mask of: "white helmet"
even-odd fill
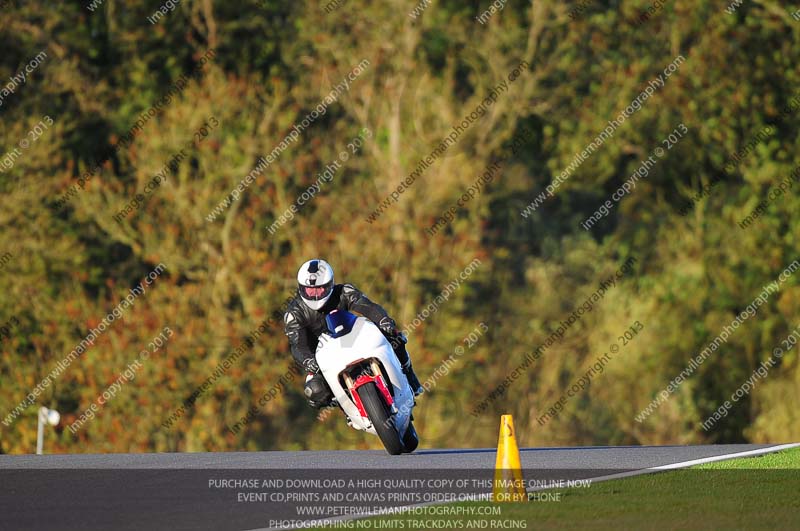
[[[334,284],[334,273],[330,264],[323,260],[319,259],[314,259],[306,262],[301,266],[297,274],[298,290],[302,300],[308,307],[314,310],[318,310],[323,307],[330,297],[332,293]]]

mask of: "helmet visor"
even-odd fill
[[[302,297],[307,300],[316,301],[326,298],[332,290],[333,284],[329,282],[329,284],[317,286],[300,286],[300,292]]]

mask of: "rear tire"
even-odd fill
[[[404,446],[395,427],[393,419],[387,410],[387,407],[380,395],[374,382],[369,382],[359,387],[357,391],[366,412],[387,452],[391,455],[399,455],[405,450]]]
[[[417,447],[419,443],[418,435],[413,425],[413,422],[409,421],[408,427],[403,437],[403,444],[405,448],[405,453],[412,453]]]

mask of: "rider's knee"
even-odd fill
[[[305,396],[314,407],[321,407],[325,405],[333,398],[333,394],[321,374],[316,374],[306,380],[304,390]]]

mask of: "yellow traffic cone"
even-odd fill
[[[493,487],[493,501],[498,502],[510,502],[527,501],[527,494],[522,476],[519,449],[516,441],[512,415],[502,415],[499,436]]]

